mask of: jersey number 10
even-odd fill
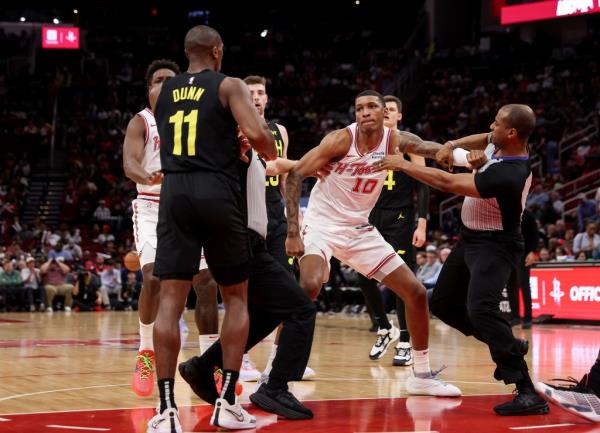
[[[198,116],[198,110],[191,110],[189,114],[185,115],[183,110],[179,110],[173,115],[169,117],[169,123],[174,123],[174,140],[173,155],[182,155],[182,137],[183,123],[188,123],[187,140],[187,155],[192,156],[196,155],[196,132]]]

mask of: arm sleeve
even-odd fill
[[[423,218],[428,219],[429,202],[430,194],[429,187],[421,182],[415,181],[415,187],[417,195],[417,218]]]

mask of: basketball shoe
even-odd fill
[[[136,367],[132,379],[132,389],[139,397],[146,397],[152,395],[154,387],[154,378],[155,358],[154,351],[148,350],[143,350],[138,352],[136,359]]]
[[[219,395],[216,387],[214,375],[214,367],[206,364],[201,357],[194,356],[188,360],[179,364],[178,370],[183,379],[188,383],[195,394],[209,404],[214,405]]]
[[[594,422],[600,422],[600,398],[589,386],[589,375],[586,374],[579,383],[576,379],[570,378],[561,381],[568,384],[565,386],[552,385],[539,382],[535,385],[536,391],[543,397],[562,408],[574,414]]]
[[[414,372],[408,377],[405,384],[407,393],[410,395],[419,395],[443,397],[457,397],[461,396],[461,392],[459,388],[443,381],[437,377],[441,370],[439,370],[434,372],[432,371],[429,377],[418,377],[414,375]]]
[[[494,410],[497,414],[505,416],[541,415],[549,413],[549,409],[548,405],[544,399],[537,395],[530,385],[517,385],[517,388],[513,392],[515,396],[512,400],[495,406]]]
[[[161,413],[157,413],[148,423],[147,433],[183,433],[183,431],[179,417],[177,409],[167,408]]]
[[[385,329],[379,328],[376,341],[372,348],[369,354],[369,358],[372,360],[377,360],[384,356],[387,351],[388,347],[393,343],[399,339],[400,335],[400,330],[393,325],[390,329]]]
[[[288,389],[272,389],[266,384],[262,384],[255,393],[251,394],[249,398],[253,404],[266,411],[288,419],[312,419],[314,416],[312,411],[301,403]]]
[[[223,398],[218,398],[216,401],[214,410],[210,422],[211,425],[228,429],[249,429],[256,428],[256,418],[248,413],[239,403],[236,398],[235,404],[231,405]]]
[[[243,382],[251,382],[258,381],[261,376],[261,372],[257,370],[255,365],[250,358],[246,352],[243,356],[242,363],[240,371],[239,380]]]
[[[410,342],[399,342],[395,347],[395,352],[393,360],[393,366],[409,366],[413,364],[412,348]]]

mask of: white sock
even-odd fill
[[[219,334],[206,334],[202,335],[199,335],[199,341],[200,355],[203,353],[218,340],[219,336]]]
[[[139,327],[140,341],[139,351],[146,350],[154,351],[153,340],[153,330],[154,322],[147,324],[142,323],[140,319],[139,323]]]
[[[413,350],[414,362],[413,368],[416,376],[423,375],[427,376],[431,374],[431,369],[430,369],[428,349],[422,350]]]
[[[272,347],[272,349],[271,353],[268,358],[266,366],[263,372],[263,374],[267,376],[269,375],[271,370],[272,370],[272,363],[276,355],[277,351],[278,345],[274,343]]]

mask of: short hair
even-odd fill
[[[528,105],[522,104],[506,104],[499,109],[506,112],[506,120],[509,127],[513,128],[517,131],[517,135],[524,140],[528,140],[534,129],[536,124],[536,117],[532,109]]]
[[[161,69],[168,69],[172,71],[177,75],[181,73],[178,65],[174,61],[167,59],[159,59],[153,61],[148,67],[145,75],[147,86],[149,88],[151,84],[153,74],[157,71]]]
[[[403,109],[402,101],[397,97],[393,95],[385,95],[384,98],[383,97],[385,103],[389,102],[393,102],[397,105],[398,111],[398,112],[402,113],[402,107]]]
[[[376,91],[372,90],[365,90],[358,94],[355,98],[355,100],[361,97],[368,96],[373,96],[377,97],[383,108],[384,106],[385,108],[385,103],[384,98],[382,94]]]
[[[221,44],[222,40],[220,35],[214,28],[204,25],[198,25],[191,28],[187,33],[184,40],[184,47],[187,52],[196,54],[197,55],[204,55],[215,46]]]
[[[248,85],[251,85],[260,84],[266,87],[267,79],[263,76],[255,75],[251,75],[246,77],[242,80]]]

